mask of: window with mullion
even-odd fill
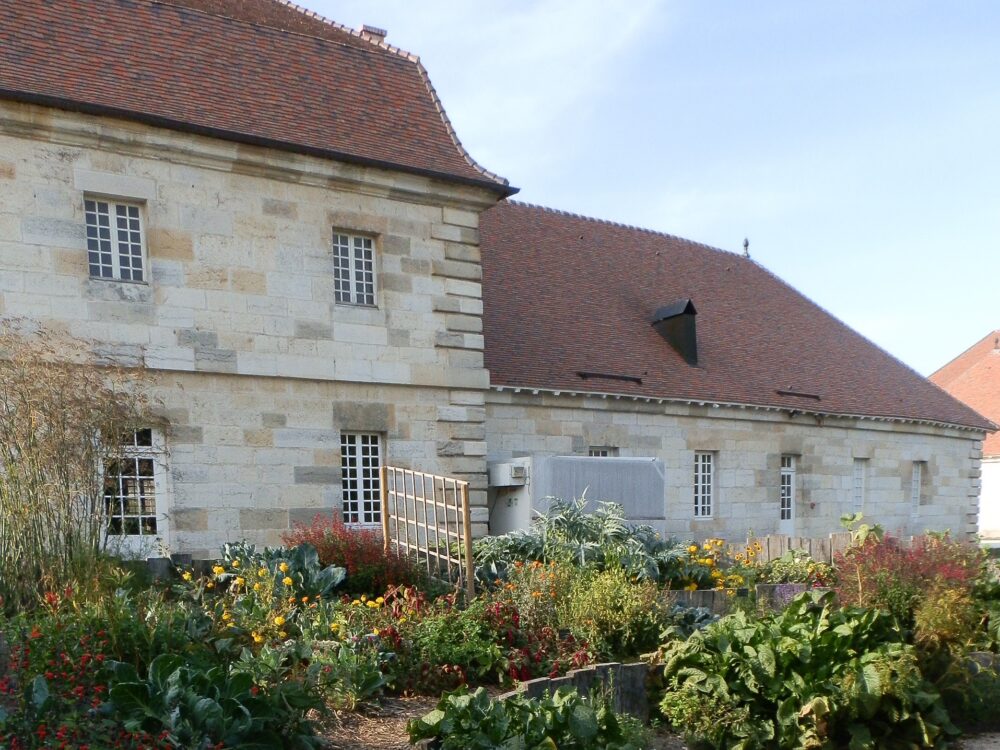
[[[141,429],[130,434],[117,461],[107,466],[104,473],[104,497],[108,523],[108,533],[116,535],[139,536],[154,536],[158,534],[157,523],[156,463],[159,454],[153,443],[151,429]]]
[[[713,509],[714,473],[714,454],[710,452],[696,452],[694,468],[694,517],[711,517]]]
[[[794,456],[784,454],[781,458],[779,520],[792,520],[792,515],[795,486],[795,461]]]
[[[341,437],[341,468],[342,510],[344,522],[348,524],[381,524],[381,493],[380,478],[381,456],[381,438],[379,434],[343,433]]]
[[[93,199],[85,199],[85,213],[89,271],[91,277],[116,280],[141,282],[145,280],[142,218],[138,205]]]
[[[371,237],[349,235],[335,232],[333,236],[335,302],[341,303],[374,306],[376,302],[376,283],[374,243]]]

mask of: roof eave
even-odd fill
[[[790,412],[821,417],[835,417],[851,419],[916,424],[979,432],[994,432],[1000,429],[996,424],[987,420],[987,425],[975,425],[924,418],[883,415],[859,414],[792,406],[738,402],[730,402],[709,398],[697,398],[665,397],[614,392],[603,392],[569,388],[556,388],[525,385],[491,384],[491,390],[498,392],[510,391],[516,393],[540,394],[578,396],[652,403],[692,405],[722,408],[751,409],[765,411]]]
[[[325,149],[197,124],[153,114],[31,92],[0,88],[0,98],[24,103],[56,108],[91,115],[118,118],[176,131],[249,145],[295,153],[391,171],[397,171],[438,180],[485,189],[496,194],[500,200],[518,193],[520,188],[510,186],[506,180],[469,177],[360,156],[332,149]]]

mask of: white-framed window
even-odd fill
[[[699,451],[694,454],[694,516],[698,518],[711,517],[713,512],[714,476],[715,453]]]
[[[588,455],[591,457],[614,457],[619,455],[619,448],[612,446],[590,446],[588,450]]]
[[[911,477],[910,496],[912,512],[918,514],[920,504],[924,474],[926,463],[925,461],[912,461]]]
[[[868,467],[868,459],[862,458],[855,458],[853,464],[853,507],[854,511],[863,511],[866,498],[866,490]]]
[[[779,519],[783,521],[793,520],[793,504],[795,495],[796,473],[795,455],[781,455],[780,481],[779,488]]]
[[[159,528],[164,510],[162,506],[164,499],[162,471],[164,455],[162,435],[149,428],[136,430],[128,435],[118,459],[104,468],[104,499],[108,522],[108,533],[117,536],[144,536],[153,537],[162,535],[163,529]]]
[[[374,240],[370,237],[345,234],[334,231],[333,237],[335,302],[371,306],[376,306],[376,276]]]
[[[147,278],[145,256],[145,240],[142,213],[138,204],[93,198],[85,198],[85,211],[89,274],[93,278],[138,282],[144,282]]]
[[[369,525],[381,523],[381,498],[380,475],[382,448],[380,435],[373,433],[341,433],[341,475],[343,520],[347,524]]]

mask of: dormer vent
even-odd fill
[[[681,355],[688,364],[696,366],[698,362],[696,328],[695,322],[696,310],[690,298],[681,300],[657,309],[653,317],[652,325],[661,336],[669,343],[671,347]]]

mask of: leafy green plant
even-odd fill
[[[311,544],[303,543],[289,549],[281,548],[266,548],[259,553],[255,546],[245,542],[226,543],[223,548],[224,572],[217,575],[220,582],[227,583],[250,572],[266,569],[270,574],[266,578],[276,589],[286,595],[289,587],[299,596],[328,597],[346,580],[347,572],[345,568],[332,565],[322,566],[317,550]],[[285,582],[286,577],[292,580],[291,585]]]
[[[253,676],[247,672],[231,671],[220,665],[206,670],[185,666],[184,657],[173,654],[163,654],[152,661],[146,678],[142,679],[131,665],[120,663],[112,665],[113,674],[108,710],[122,716],[126,729],[151,733],[167,732],[175,744],[189,748],[209,748],[219,743],[248,750],[274,748],[312,749],[320,746],[310,722],[305,719],[306,711],[321,707],[320,701],[295,680],[280,680],[268,690],[254,684]]]
[[[547,512],[539,516],[528,530],[519,530],[500,536],[483,538],[474,543],[473,551],[479,579],[488,583],[506,579],[509,570],[518,562],[553,562],[597,569],[622,568],[635,578],[653,580],[678,586],[694,581],[697,587],[712,586],[711,567],[688,553],[689,544],[664,539],[649,525],[629,525],[621,504],[600,502],[593,514],[586,511],[587,504],[584,499],[568,502],[554,499]]]
[[[610,568],[603,571],[578,576],[573,582],[569,596],[559,603],[560,616],[559,624],[570,629],[580,637],[584,638],[601,657],[608,659],[641,653],[656,648],[662,632],[670,623],[672,602],[669,594],[662,591],[654,581],[635,581],[622,568]]]
[[[592,700],[569,688],[560,688],[556,693],[537,700],[518,696],[502,701],[493,700],[482,687],[471,693],[462,688],[444,696],[436,709],[420,719],[409,722],[408,730],[411,743],[426,739],[434,739],[441,750],[483,750],[531,748],[541,750],[545,748],[604,750],[638,750],[646,746],[646,733],[637,719],[616,714],[602,697]]]
[[[815,561],[806,551],[790,549],[781,556],[761,565],[757,575],[756,582],[769,584],[800,583],[812,586],[829,586],[834,580],[835,576],[833,567],[826,563]]]
[[[905,643],[891,616],[876,609],[836,608],[833,593],[808,592],[797,597],[782,614],[753,619],[739,612],[695,633],[686,641],[669,643],[664,650],[664,673],[668,688],[660,707],[670,721],[691,735],[691,739],[717,748],[802,747],[900,748],[939,747],[955,731],[940,696],[921,674],[913,646]],[[703,720],[694,715],[697,705],[705,706]]]

